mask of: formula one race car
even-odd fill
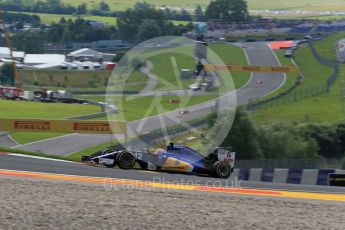
[[[91,156],[83,156],[81,161],[97,165],[103,165],[111,168],[117,166],[122,169],[132,169],[137,162],[141,169],[148,170],[159,171],[180,172],[198,174],[205,174],[220,178],[228,178],[234,170],[235,153],[229,151],[225,148],[217,148],[206,157],[192,149],[188,147],[174,145],[174,143],[171,143],[166,149],[158,149],[153,153],[141,151],[137,151],[117,150],[113,148],[109,148],[98,152]]]

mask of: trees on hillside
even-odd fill
[[[23,50],[30,53],[42,53],[44,50],[44,42],[54,42],[61,43],[67,45],[73,42],[89,42],[101,40],[106,40],[111,39],[116,32],[116,28],[112,26],[108,27],[94,27],[85,20],[81,18],[78,18],[74,21],[70,19],[66,21],[63,17],[59,23],[53,23],[48,30],[40,31],[34,31],[22,33],[16,33],[13,39],[14,47],[19,50]]]
[[[163,35],[180,35],[185,32],[192,29],[194,27],[190,24],[184,26],[182,25],[176,26],[170,22],[168,22],[163,11],[157,10],[148,3],[137,3],[133,8],[125,11],[118,19],[118,33],[122,39],[134,42],[142,41],[154,37]]]
[[[73,15],[74,14],[83,15],[88,13],[96,15],[113,15],[117,12],[110,12],[110,8],[108,4],[103,1],[97,5],[97,8],[91,9],[89,10],[86,4],[82,3],[76,7],[69,4],[64,3],[60,0],[52,0],[24,1],[18,0],[12,1],[0,1],[0,8],[6,11],[30,12],[37,13],[61,14]]]
[[[235,119],[232,127],[226,138],[220,146],[231,147],[233,151],[237,152],[237,159],[297,159],[344,158],[344,165],[345,163],[345,123],[333,124],[312,123],[300,125],[288,123],[281,121],[267,124],[255,125],[251,122],[248,116],[243,110],[239,109],[236,113]],[[214,125],[212,118],[209,125]]]
[[[4,20],[8,23],[14,23],[12,22],[18,23],[22,25],[24,22],[32,24],[35,27],[39,27],[41,23],[40,17],[36,15],[30,15],[21,13],[5,12],[4,11],[3,16]],[[21,27],[19,24],[18,28],[16,24],[16,28],[21,29]]]
[[[0,72],[2,77],[7,77],[5,78],[13,79],[14,77],[14,72],[12,64],[8,63],[7,63],[3,65],[0,70],[1,70]]]
[[[103,11],[110,11],[110,8],[108,4],[103,1],[100,3],[100,10]]]
[[[194,9],[195,20],[198,21],[205,21],[206,17],[205,19],[205,13],[203,11],[202,7],[199,5],[198,4],[195,10]]]
[[[259,137],[257,128],[254,125],[250,120],[248,116],[242,109],[238,109],[236,113],[234,121],[230,131],[225,139],[221,145],[225,147],[231,147],[233,151],[237,152],[239,159],[254,159],[252,158],[258,159],[263,158],[262,149],[261,151],[260,144],[257,137]]]
[[[246,21],[248,18],[248,12],[247,5],[246,1],[242,0],[215,0],[210,3],[207,8],[205,14],[207,19],[219,19],[225,22],[239,22]]]
[[[288,158],[301,159],[314,159],[318,157],[318,153],[319,147],[315,139],[308,137],[304,136],[301,132],[300,127],[296,126],[281,121],[275,123],[260,125],[258,128],[258,139],[264,158],[269,159],[284,159]]]
[[[77,9],[76,13],[79,15],[83,15],[87,13],[87,5],[84,3],[83,3],[77,7]]]
[[[34,32],[18,33],[13,37],[13,46],[19,50],[23,50],[27,53],[43,53],[44,51],[44,40],[45,34],[42,32],[36,32],[32,31]]]
[[[164,26],[164,16],[162,12],[154,9],[154,8],[146,3],[136,4],[133,9],[129,9],[125,11],[123,15],[118,18],[118,27],[119,33],[122,38],[126,40],[133,41],[137,39],[137,37],[140,25],[146,20],[150,20],[155,21],[155,24],[162,30]]]
[[[142,41],[144,41],[152,38],[157,37],[161,35],[161,30],[157,22],[153,20],[147,19],[140,24],[140,25],[138,29],[138,38]]]

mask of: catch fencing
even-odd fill
[[[240,160],[236,160],[236,168],[246,169],[257,168],[262,168],[271,169],[280,168],[301,169],[315,169],[336,168],[341,169],[345,167],[345,159],[341,158],[330,159],[320,158],[314,159],[256,159]]]

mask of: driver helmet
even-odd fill
[[[155,151],[155,155],[160,155],[166,153],[166,151],[164,149],[160,148],[159,148]]]

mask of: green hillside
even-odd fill
[[[293,0],[288,1],[280,0],[247,0],[248,5],[250,9],[260,9],[264,10],[266,9],[270,10],[279,9],[304,10],[312,10],[316,11],[327,10],[332,10],[336,11],[345,9],[344,1],[340,0],[330,0],[326,1],[320,0],[303,0],[305,1]],[[62,0],[63,2],[71,4],[76,6],[82,3],[86,3],[90,8],[102,1],[106,2],[112,10],[123,10],[132,6],[138,1],[134,0],[115,0],[117,1],[105,0]],[[158,7],[166,5],[167,6],[178,7],[186,9],[191,8],[195,8],[195,6],[199,4],[206,7],[211,0],[190,0],[186,1],[178,0],[150,0],[149,3],[153,4]]]

